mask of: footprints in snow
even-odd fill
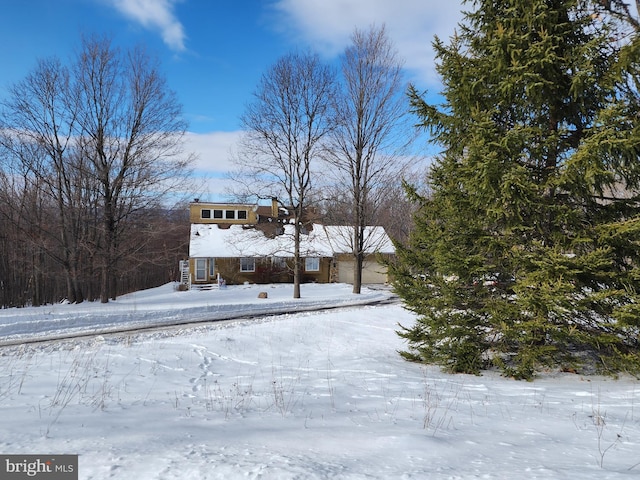
[[[202,362],[198,366],[202,373],[198,377],[190,378],[190,383],[193,385],[192,390],[194,392],[198,392],[206,382],[208,377],[214,376],[218,376],[221,374],[216,374],[213,370],[214,357],[206,356],[205,353],[208,353],[205,348],[197,347],[193,351],[202,357]]]
[[[203,359],[198,366],[202,373],[197,377],[191,378],[189,383],[193,384],[192,390],[196,392],[200,390],[207,380],[208,377],[222,375],[214,372],[214,361],[227,361],[254,366],[258,364],[256,361],[230,357],[209,351],[207,347],[199,345],[193,345],[193,351]],[[234,340],[231,338],[226,338],[225,341],[228,344]]]

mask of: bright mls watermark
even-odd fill
[[[33,479],[38,480],[42,479],[53,480],[78,480],[78,455],[0,455],[0,479],[5,480],[10,480]]]

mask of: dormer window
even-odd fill
[[[199,217],[195,217],[199,220],[194,219],[195,222],[201,221],[201,223],[213,223],[230,224],[234,223],[243,224],[248,222],[255,223],[257,219],[249,213],[252,211],[247,207],[249,206],[242,205],[235,208],[231,205],[216,205],[214,209],[214,204],[204,205],[197,205],[197,210],[192,209],[192,214],[194,213]]]

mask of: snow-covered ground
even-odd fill
[[[603,479],[640,477],[640,382],[630,378],[615,379],[548,372],[532,382],[513,381],[488,372],[482,376],[446,375],[438,369],[405,362],[396,352],[405,346],[395,332],[398,322],[409,325],[413,316],[399,305],[357,306],[319,312],[303,311],[259,319],[239,319],[144,332],[131,332],[0,348],[0,454],[79,454],[79,479],[383,479]],[[122,297],[106,305],[95,303],[0,310],[0,340],[55,336],[126,325],[223,318],[244,312],[254,314],[277,308],[293,311],[315,306],[333,306],[386,297],[386,292],[365,290],[362,296],[353,296],[349,285],[302,285],[302,300],[291,299],[291,286],[230,286],[225,290],[178,292],[170,285]],[[258,291],[268,291],[269,299],[257,299]]]

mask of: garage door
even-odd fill
[[[387,271],[386,267],[375,262],[365,262],[362,275],[362,284],[379,284],[386,283],[387,279]],[[340,260],[338,263],[338,282],[343,283],[353,283],[354,275],[354,260]]]

